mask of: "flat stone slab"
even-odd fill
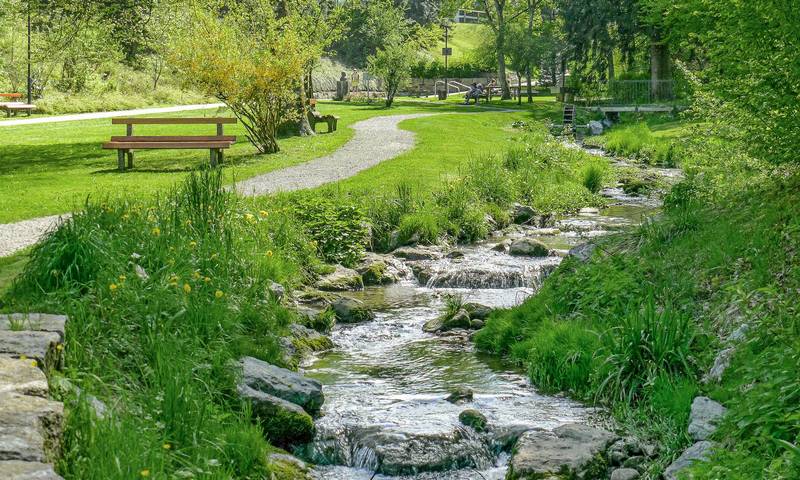
[[[31,360],[23,360],[0,356],[0,394],[11,393],[41,397],[46,397],[48,392],[48,383],[43,371],[33,365]]]
[[[48,400],[43,398],[12,393],[0,394],[0,460],[16,460],[38,462],[46,462],[57,457],[60,447],[63,419],[63,405],[59,402]]]
[[[52,465],[39,462],[13,461],[0,461],[0,470],[5,480],[63,480],[63,478],[55,472]]]
[[[63,341],[65,329],[68,317],[60,315],[37,313],[29,313],[27,314],[15,313],[13,314],[0,314],[0,330],[23,331],[44,331],[58,333]]]
[[[61,355],[57,348],[61,341],[61,337],[58,333],[45,331],[30,331],[0,330],[0,355],[10,356],[16,358],[25,358],[34,359],[42,365],[48,367],[59,367]]]
[[[317,380],[307,378],[297,373],[251,357],[243,357],[239,362],[242,369],[242,383],[252,389],[272,395],[301,407],[309,413],[313,414],[319,411],[324,401],[322,386]]]

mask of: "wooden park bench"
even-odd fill
[[[309,121],[313,130],[316,131],[316,124],[323,122],[327,124],[328,129],[328,133],[336,131],[339,118],[338,116],[331,114],[324,115],[316,110],[316,99],[310,99],[309,104],[310,108],[309,113]]]
[[[125,171],[125,160],[127,156],[127,168],[133,168],[134,150],[151,149],[208,149],[210,153],[210,163],[212,167],[223,161],[223,151],[235,143],[237,137],[224,135],[223,124],[237,124],[237,118],[208,117],[190,118],[112,118],[112,125],[122,124],[127,126],[126,136],[112,136],[111,141],[103,144],[103,149],[116,149],[118,153],[118,167],[120,171]],[[133,125],[204,125],[216,124],[216,135],[210,136],[133,136]]]
[[[22,97],[22,94],[18,93],[0,93],[0,100],[5,99],[11,100],[8,102],[4,102],[0,101],[0,109],[5,111],[9,118],[12,114],[17,115],[19,112],[24,111],[30,116],[31,112],[36,109],[35,105],[23,103],[19,101]]]

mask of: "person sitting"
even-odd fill
[[[473,82],[470,88],[465,95],[465,100],[464,104],[467,105],[471,102],[469,101],[474,98],[477,105],[478,101],[478,83]]]

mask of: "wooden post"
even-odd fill
[[[118,155],[118,170],[120,171],[124,171],[125,169],[125,151],[121,149],[117,149]]]
[[[217,136],[223,136],[223,124],[219,123],[218,125],[217,123]]]
[[[217,150],[212,148],[211,150],[210,148],[210,165],[212,168],[217,166],[217,161],[216,154]]]
[[[127,124],[126,127],[126,135],[130,137],[131,136],[133,135],[133,125],[131,124]]]
[[[126,151],[127,157],[127,168],[132,169],[134,165],[134,151],[132,150],[128,150]]]
[[[221,165],[224,161],[224,150],[222,149],[220,149],[217,151],[218,163]]]

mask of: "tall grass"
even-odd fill
[[[651,164],[674,168],[679,162],[679,152],[675,142],[654,136],[646,123],[640,122],[634,124],[621,126],[613,129],[604,135],[600,141],[602,146],[608,151],[616,155],[636,158]]]
[[[270,281],[299,284],[316,263],[314,249],[293,218],[277,211],[253,211],[223,188],[219,172],[204,171],[190,175],[182,186],[148,204],[125,202],[88,205],[34,248],[25,270],[13,286],[7,301],[16,309],[66,312],[70,317],[66,334],[66,376],[86,393],[95,395],[110,407],[105,419],[96,418],[84,403],[68,397],[64,458],[58,468],[66,478],[180,478],[193,475],[211,478],[264,478],[269,476],[266,454],[270,446],[235,394],[235,373],[229,363],[246,354],[280,365],[283,361],[278,340],[295,317],[268,296]]]

